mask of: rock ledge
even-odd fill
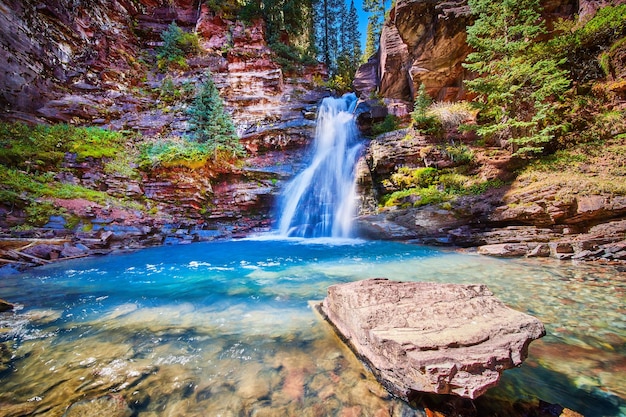
[[[331,286],[319,310],[335,327],[340,335],[370,367],[381,383],[395,396],[410,402],[418,392],[455,395],[474,399],[498,383],[503,370],[521,365],[527,354],[530,342],[545,335],[544,325],[534,317],[508,308],[491,293],[485,285],[468,285],[415,282],[396,282],[378,278]]]

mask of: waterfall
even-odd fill
[[[357,99],[354,94],[347,94],[340,98],[325,97],[319,108],[311,163],[286,186],[280,198],[280,218],[278,224],[279,233],[284,236],[301,237],[350,237],[355,205],[355,192],[354,169],[361,145],[353,114]]]

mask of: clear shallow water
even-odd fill
[[[534,315],[545,323],[549,335],[531,345],[530,356],[522,368],[507,371],[501,385],[487,394],[489,402],[525,400],[534,396],[592,416],[626,416],[626,276],[614,268],[543,261],[507,261],[390,242],[283,240],[258,239],[155,248],[127,254],[67,262],[0,279],[0,297],[24,306],[17,313],[0,316],[0,340],[10,347],[9,354],[0,350],[0,357],[14,357],[0,377],[0,415],[62,415],[71,403],[112,393],[124,397],[138,416],[238,416],[423,415],[390,398],[309,306],[308,300],[322,300],[329,285],[372,277],[412,281],[484,283],[507,305]]]

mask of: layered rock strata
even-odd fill
[[[526,359],[529,343],[545,335],[544,325],[535,318],[507,307],[501,302],[483,285],[466,285],[411,282],[396,282],[383,279],[371,279],[329,287],[327,296],[319,308],[358,355],[367,362],[381,383],[395,396],[410,401],[419,393],[451,394],[474,399],[497,384],[503,371],[520,365]]]
[[[68,154],[55,180],[104,192],[117,198],[133,202],[132,209],[78,199],[70,200],[54,199],[53,205],[64,208],[66,215],[38,229],[1,234],[6,238],[27,239],[54,239],[72,234],[72,245],[79,245],[83,254],[121,248],[131,248],[164,243],[181,243],[225,237],[268,229],[274,199],[284,180],[300,168],[304,148],[313,136],[316,105],[328,92],[314,86],[315,74],[324,74],[324,67],[312,66],[287,76],[274,60],[274,55],[267,44],[264,22],[258,19],[246,24],[221,15],[202,2],[183,0],[164,0],[71,2],[67,0],[26,1],[0,0],[0,56],[7,63],[0,71],[0,119],[102,126],[106,129],[138,132],[141,142],[181,140],[190,135],[186,111],[193,98],[193,90],[211,73],[248,153],[242,166],[214,169],[177,166],[156,166],[135,171],[131,176],[108,172],[106,166],[111,161],[91,158],[78,162],[75,154]],[[200,49],[198,55],[186,57],[186,67],[170,69],[165,73],[156,68],[156,49],[161,43],[161,34],[173,21],[186,31],[198,34]],[[7,257],[8,262],[30,262],[35,255],[37,263],[69,254],[61,245],[52,245],[38,254]],[[26,212],[0,204],[0,227],[6,231],[24,223]]]
[[[356,177],[361,201],[359,216],[356,221],[358,233],[363,237],[388,240],[414,240],[424,244],[451,245],[466,248],[477,248],[481,254],[504,257],[552,257],[557,259],[621,261],[626,259],[626,197],[607,193],[587,194],[580,192],[574,184],[554,184],[541,187],[506,186],[495,188],[476,196],[460,196],[447,204],[415,207],[410,195],[405,201],[407,208],[396,207],[380,209],[378,203],[383,195],[396,191],[389,180],[399,167],[428,167],[445,168],[455,165],[437,141],[420,135],[411,135],[408,130],[399,130],[378,137],[372,141],[357,166]],[[480,161],[480,175],[511,181],[514,167],[509,153],[497,148],[486,149],[490,158],[476,156]]]

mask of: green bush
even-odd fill
[[[50,217],[54,215],[58,215],[63,214],[65,210],[61,208],[55,206],[51,202],[47,201],[38,201],[30,204],[25,208],[26,218],[26,223],[31,226],[35,226],[40,227],[45,225],[49,221]]]
[[[501,180],[496,178],[497,179],[488,180],[480,183],[474,184],[466,188],[466,194],[476,195],[480,195],[491,189],[494,189],[502,187],[505,185],[505,182]]]
[[[452,161],[458,164],[467,164],[471,163],[474,159],[474,154],[472,150],[468,146],[461,144],[451,145],[445,147],[445,151]]]
[[[596,43],[605,42],[605,39],[597,39],[600,38],[612,38],[621,34],[626,30],[626,5],[620,5],[616,6],[606,6],[598,9],[594,16],[581,28],[575,32],[578,42],[583,45],[589,43]]]
[[[431,167],[423,168],[415,168],[401,167],[390,178],[391,182],[398,190],[382,197],[381,202],[383,206],[388,207],[396,206],[404,208],[421,206],[429,204],[439,204],[453,200],[460,196],[481,194],[492,188],[498,188],[505,184],[499,179],[484,181],[476,177],[469,177],[458,172],[458,168],[439,170]]]
[[[169,75],[162,80],[160,87],[153,90],[162,102],[168,105],[172,105],[181,102],[185,102],[194,98],[195,88],[192,82],[184,82],[178,86]]]
[[[414,187],[425,188],[435,184],[438,178],[439,173],[437,169],[431,167],[419,168],[400,167],[397,172],[391,175],[391,180],[393,184],[402,189]]]
[[[165,69],[171,66],[175,66],[183,69],[187,68],[186,57],[190,55],[195,54],[199,51],[199,42],[197,34],[193,33],[188,33],[184,31],[173,21],[165,31],[161,33],[161,37],[163,44],[157,49],[158,69]]]
[[[389,132],[394,131],[399,129],[400,125],[400,120],[396,115],[388,114],[382,122],[377,123],[373,124],[371,129],[373,135],[380,135]]]
[[[433,101],[426,91],[424,84],[420,84],[414,105],[414,109],[411,114],[412,124],[416,130],[424,134],[433,135],[437,135],[441,133],[443,127],[441,121],[435,116],[429,112],[429,108],[433,103]]]
[[[307,50],[294,45],[286,45],[280,42],[273,42],[269,45],[271,50],[275,53],[275,60],[285,72],[292,72],[297,70],[300,65],[314,65],[318,64],[317,60]]]
[[[386,207],[390,207],[399,206],[403,208],[418,207],[430,204],[438,204],[447,201],[451,198],[448,194],[439,190],[435,185],[424,188],[412,188],[395,192],[389,195],[383,197],[383,205]]]

